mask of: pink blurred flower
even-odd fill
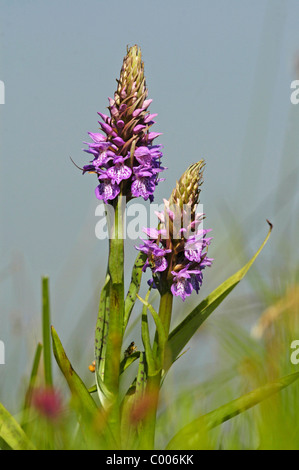
[[[39,413],[50,420],[54,420],[58,418],[62,411],[62,402],[61,397],[57,390],[51,387],[47,387],[43,388],[39,388],[34,391],[32,400],[33,406]]]

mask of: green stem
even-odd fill
[[[49,281],[48,277],[42,277],[42,318],[43,340],[43,348],[44,366],[45,382],[46,386],[52,386],[52,353],[51,349],[50,328],[50,310],[49,287]]]
[[[160,370],[154,375],[147,377],[146,393],[151,405],[147,416],[145,419],[142,432],[140,447],[143,449],[154,449],[156,422],[156,417],[159,399],[160,388],[161,384],[162,370]],[[159,315],[165,331],[166,338],[168,337],[169,333],[172,312],[173,296],[170,291],[167,291],[161,296],[159,310]],[[153,354],[155,358],[158,351],[158,335],[156,331],[153,347]],[[164,355],[168,352],[165,350]]]
[[[156,416],[159,398],[160,383],[161,379],[161,370],[156,375],[148,376],[147,379],[145,395],[147,398],[147,400],[150,404],[145,421],[144,419],[142,430],[140,434],[140,441],[139,448],[142,450],[154,450],[155,446],[155,438],[156,420]]]
[[[173,297],[172,293],[170,291],[166,291],[161,297],[159,309],[159,315],[165,330],[166,337],[168,337],[170,328],[171,318],[172,313]]]
[[[165,331],[165,335],[167,339],[168,338],[170,327],[172,313],[173,297],[172,293],[168,290],[162,294],[160,301],[159,310],[159,316],[163,325]],[[153,351],[154,357],[157,353],[158,345],[158,337],[156,332],[155,339],[153,346]]]
[[[110,398],[109,409],[109,420],[112,432],[119,443],[120,433],[119,428],[120,424],[119,407],[119,381],[121,352],[123,333],[124,305],[124,248],[123,225],[122,195],[119,195],[114,206],[115,211],[112,218],[107,214],[109,233],[109,248],[108,271],[110,276],[109,295],[110,310],[109,313],[109,324],[107,340],[104,381],[109,393]]]

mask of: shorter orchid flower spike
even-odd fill
[[[202,228],[204,214],[196,213],[203,176],[204,161],[199,162],[190,166],[182,176],[173,191],[169,200],[164,200],[164,211],[156,213],[159,220],[158,229],[150,228],[143,229],[149,239],[143,240],[143,244],[135,248],[147,254],[147,259],[143,269],[151,268],[153,277],[149,281],[149,285],[154,288],[158,288],[161,294],[169,289],[173,295],[179,297],[184,301],[194,290],[198,293],[203,281],[203,270],[212,265],[213,259],[208,257],[207,252],[212,238],[207,236],[211,230]],[[186,213],[190,214],[190,219],[184,227],[186,220]],[[180,223],[179,229],[177,225],[177,219]]]

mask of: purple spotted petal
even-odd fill
[[[183,277],[176,277],[171,287],[171,292],[172,292],[174,296],[179,296],[181,297],[184,302],[186,298],[186,297],[191,295],[193,288],[192,284],[190,280]]]
[[[113,199],[119,194],[120,190],[118,185],[117,184],[113,184],[110,180],[105,180],[105,179],[101,181],[100,181],[98,186],[96,187],[95,192],[97,199],[102,200],[103,200],[106,204],[108,200],[112,200]]]
[[[111,179],[113,183],[120,184],[122,180],[124,180],[130,178],[132,171],[130,168],[125,165],[121,164],[116,164],[116,165],[112,167],[107,170],[107,176]]]
[[[168,264],[164,256],[155,257],[154,255],[153,260],[153,265],[154,263],[153,271],[154,273],[166,271]]]
[[[132,184],[131,189],[132,194],[135,198],[140,196],[144,198],[144,200],[148,200],[149,196],[153,194],[155,189],[155,178],[149,177],[150,178],[145,177],[141,178],[137,178]]]
[[[152,156],[150,151],[148,147],[145,146],[141,146],[136,149],[134,155],[138,162],[142,165],[150,165],[152,161]]]

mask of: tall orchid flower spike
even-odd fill
[[[141,51],[136,45],[127,50],[127,54],[124,59],[117,88],[114,94],[114,98],[109,98],[109,115],[98,113],[101,117],[100,126],[101,133],[88,133],[92,142],[84,142],[89,146],[84,151],[92,155],[93,160],[83,167],[83,174],[87,172],[95,173],[98,178],[98,185],[95,192],[98,199],[108,203],[114,200],[120,193],[126,196],[128,202],[132,198],[141,197],[145,200],[153,201],[155,188],[161,179],[159,175],[165,168],[161,165],[162,147],[153,143],[156,138],[162,134],[150,130],[151,126],[155,123],[154,119],[158,114],[149,114],[148,109],[153,100],[147,99],[148,93],[144,73],[144,65],[141,59]]]
[[[160,222],[158,230],[147,228],[143,230],[150,238],[137,248],[148,255],[144,268],[150,267],[153,276],[149,283],[153,288],[158,288],[161,294],[170,290],[173,295],[181,297],[183,301],[195,290],[198,294],[203,280],[203,270],[212,264],[213,259],[208,257],[207,251],[212,239],[206,235],[212,230],[201,227],[205,215],[196,213],[203,179],[204,160],[189,167],[177,183],[168,201],[164,200],[164,212],[157,213]]]

